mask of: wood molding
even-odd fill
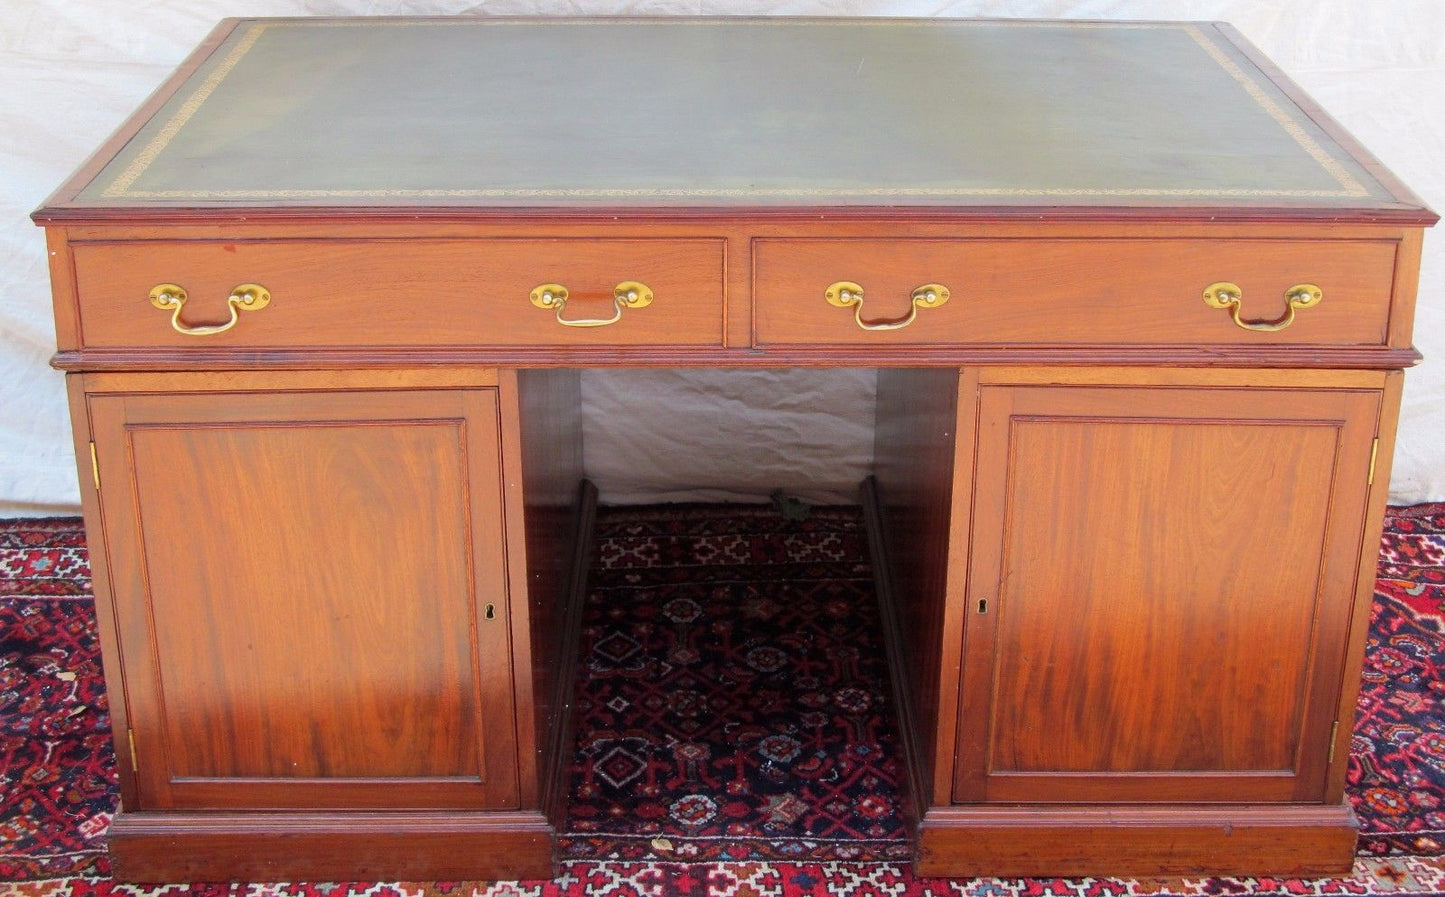
[[[791,206],[786,208],[742,207],[732,210],[703,206],[660,208],[617,206],[570,209],[554,206],[518,207],[417,206],[239,206],[217,202],[210,204],[112,206],[104,208],[48,204],[31,215],[36,224],[200,224],[257,222],[334,222],[441,221],[476,222],[534,219],[577,222],[637,221],[669,221],[702,217],[772,221],[807,220],[853,221],[858,220],[954,223],[1026,222],[1045,217],[1051,220],[1087,223],[1123,222],[1145,224],[1191,223],[1200,221],[1287,224],[1314,222],[1333,224],[1383,224],[1408,227],[1432,226],[1439,217],[1430,210],[1404,204],[1358,209],[1311,207],[1281,203],[1272,208],[1245,209],[1226,205],[1165,207],[1005,206],[938,207],[900,206]]]
[[[1413,348],[1290,346],[1286,347],[1090,346],[897,346],[737,348],[628,347],[624,354],[611,346],[584,347],[488,348],[483,347],[232,349],[93,349],[57,352],[51,366],[64,371],[144,370],[259,369],[495,365],[530,367],[641,367],[707,365],[746,367],[810,366],[831,367],[947,367],[1009,365],[1143,365],[1163,367],[1306,368],[1351,368],[1395,371],[1416,365],[1423,357]]]
[[[309,221],[238,221],[221,226],[201,222],[73,224],[59,229],[71,244],[131,242],[208,242],[358,241],[511,239],[516,238],[627,238],[728,237],[745,245],[753,238],[834,239],[876,239],[884,237],[960,240],[1028,240],[1035,239],[1126,240],[1130,239],[1290,241],[1303,239],[1324,242],[1370,240],[1399,241],[1416,227],[1379,223],[1319,222],[1221,222],[1216,220],[1159,222],[1097,222],[1032,218],[1024,220],[961,221],[933,216],[830,219],[799,215],[781,215],[757,219],[718,218],[706,209],[692,215],[653,217],[641,213],[624,218],[583,219],[537,215],[478,220],[463,217],[394,221],[359,221],[328,219]]]
[[[110,825],[108,840],[116,880],[129,882],[274,881],[417,881],[551,878],[556,873],[551,849],[555,830],[539,812],[460,813],[456,812],[281,812],[118,813]]]
[[[1388,373],[1375,370],[1322,369],[1303,371],[1277,369],[1233,368],[1143,368],[1109,367],[1100,368],[993,367],[979,369],[977,375],[980,385],[1127,386],[1174,387],[1191,388],[1201,386],[1260,389],[1343,388],[1379,390],[1387,383]]]
[[[1130,808],[1126,815],[1108,807],[1058,808],[1033,805],[949,807],[930,810],[921,824],[914,872],[920,876],[1134,876],[1273,875],[1308,876],[1345,874],[1352,868],[1358,823],[1347,803],[1320,806],[1252,805],[1227,807],[1184,805]]]
[[[499,383],[496,369],[429,368],[415,369],[299,371],[285,370],[146,373],[148,372],[95,373],[86,376],[87,393],[184,392],[291,391],[476,388],[496,387]]]

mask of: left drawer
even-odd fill
[[[86,242],[73,244],[82,340],[89,347],[240,347],[457,346],[722,345],[725,240],[701,237],[660,239],[545,238]],[[263,307],[243,301],[260,293],[240,287],[260,287],[270,299]],[[167,285],[182,288],[185,298],[177,315],[175,293]],[[171,295],[159,308],[151,296],[163,292]]]

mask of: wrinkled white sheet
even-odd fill
[[[88,0],[0,0],[0,515],[72,512],[79,501],[62,377],[46,366],[54,341],[42,234],[25,216],[86,157],[222,17],[264,15],[486,14],[648,14],[873,15],[1184,19],[1216,19],[1233,22],[1436,209],[1445,209],[1445,3],[1434,0],[984,0],[974,2],[830,0],[711,2],[707,0],[511,0],[475,4],[443,0]],[[815,500],[849,500],[870,462],[872,374],[865,371],[622,372],[586,374],[586,465],[609,502],[761,497],[783,487]],[[1395,501],[1445,500],[1445,237],[1445,231],[1427,235],[1415,337],[1428,362],[1408,375],[1390,494]]]

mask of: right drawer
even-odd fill
[[[1160,239],[795,239],[759,239],[754,242],[755,345],[897,344],[902,345],[1000,344],[1294,344],[1385,345],[1397,244],[1390,240]],[[904,326],[915,306],[912,296],[924,287],[947,289],[948,301],[931,306],[921,297],[915,318]],[[1304,284],[1319,288],[1317,295],[1298,294],[1292,318],[1287,293]],[[1239,291],[1216,290],[1216,306],[1205,303],[1205,290],[1219,283],[1233,284]],[[842,289],[854,299],[860,286],[866,301],[849,305],[835,304]]]

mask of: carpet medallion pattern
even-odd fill
[[[1362,826],[1359,851],[1377,856],[1445,855],[1445,506],[1437,504],[1391,511],[1383,541],[1356,721],[1352,737],[1347,787]]]
[[[897,806],[900,768],[879,619],[861,519],[856,509],[815,508],[806,520],[790,521],[768,507],[680,507],[605,510],[598,517],[597,554],[584,613],[582,664],[576,703],[578,743],[573,767],[568,836],[561,846],[567,858],[721,860],[897,860],[911,854]]]
[[[5,765],[0,807],[0,897],[159,897],[163,895],[339,897],[366,895],[557,897],[884,895],[976,895],[980,897],[1445,894],[1445,504],[1389,511],[1347,783],[1363,828],[1354,873],[1340,879],[918,879],[897,858],[902,836],[896,811],[898,760],[861,523],[855,510],[819,509],[805,521],[788,520],[765,509],[673,507],[605,511],[586,609],[571,815],[560,876],[549,882],[314,883],[128,886],[110,880],[103,839],[115,802],[115,777],[83,534],[78,519],[0,521],[0,753]]]

